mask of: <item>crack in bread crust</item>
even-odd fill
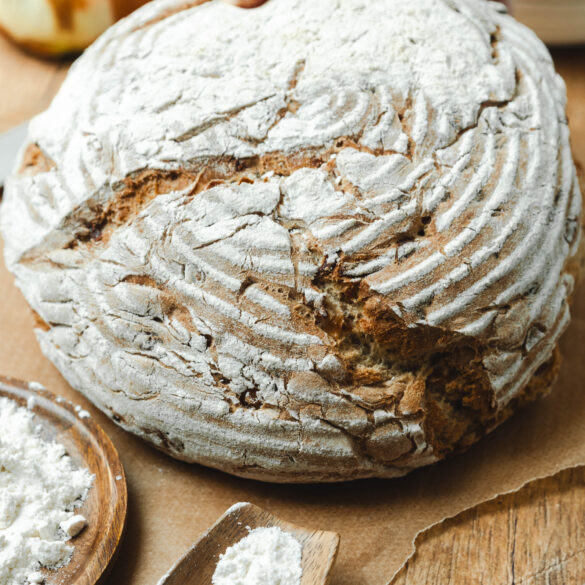
[[[151,169],[138,171],[89,198],[65,217],[59,229],[70,234],[68,243],[60,244],[66,248],[75,248],[82,245],[105,244],[113,230],[132,221],[159,195],[186,190],[193,196],[221,184],[239,184],[243,182],[254,183],[268,173],[280,177],[287,177],[299,169],[324,167],[334,180],[339,176],[335,169],[334,160],[338,153],[347,148],[379,156],[398,154],[393,151],[375,150],[359,144],[353,138],[339,137],[330,149],[302,149],[291,153],[277,152],[242,159],[224,156],[193,161],[181,168],[170,171]],[[19,173],[23,175],[35,175],[47,172],[55,168],[55,163],[34,144],[27,148]],[[21,262],[42,261],[51,249],[43,244],[38,249],[32,248],[22,257]],[[341,190],[354,193],[359,197],[359,191],[345,178],[337,187]]]

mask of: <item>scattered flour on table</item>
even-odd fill
[[[302,573],[301,561],[302,553],[302,546],[292,535],[275,527],[253,529],[249,535],[227,549],[218,562],[212,580],[213,585],[300,585]]]
[[[75,514],[75,510],[86,497],[94,478],[87,469],[77,469],[62,444],[43,440],[33,414],[7,398],[0,398],[0,585],[19,585],[31,583],[42,583],[43,579],[38,570],[42,567],[56,568],[68,563],[74,548],[67,541],[82,522],[82,517]]]

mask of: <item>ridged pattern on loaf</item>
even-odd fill
[[[48,111],[33,120],[20,171],[9,180],[1,213],[6,260],[39,320],[38,336],[43,350],[69,381],[124,426],[179,457],[262,479],[299,481],[399,475],[467,445],[511,413],[515,406],[546,390],[556,368],[553,352],[569,320],[568,298],[573,291],[580,234],[581,196],[569,145],[564,86],[541,42],[494,3],[472,0],[271,0],[261,8],[245,11],[221,2],[154,1],[112,28],[78,60]]]

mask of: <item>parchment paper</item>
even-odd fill
[[[353,484],[308,486],[280,486],[239,479],[203,467],[176,462],[118,428],[70,388],[40,351],[33,333],[33,318],[2,263],[0,267],[0,373],[30,381],[39,381],[51,390],[86,407],[109,434],[120,453],[128,477],[129,511],[126,539],[106,585],[154,585],[170,566],[229,506],[238,501],[250,501],[296,524],[340,532],[341,545],[332,585],[385,585],[410,554],[414,535],[430,525],[495,495],[515,489],[531,479],[551,474],[562,468],[585,462],[585,303],[582,286],[575,296],[572,324],[562,340],[564,361],[559,380],[550,396],[527,408],[466,453],[398,480],[361,481]],[[577,75],[569,89],[569,104],[577,120],[573,129],[576,158],[585,164],[585,59],[581,58],[581,76]],[[577,105],[576,98],[577,93],[584,98]]]

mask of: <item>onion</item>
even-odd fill
[[[120,17],[124,16],[142,4],[147,0],[0,0],[0,27],[18,44],[33,52],[48,56],[58,56],[83,50]]]

